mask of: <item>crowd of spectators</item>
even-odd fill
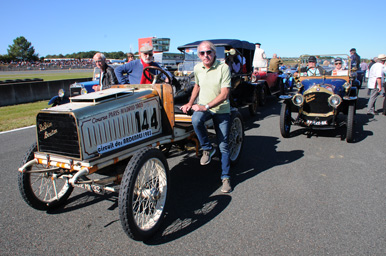
[[[3,71],[31,70],[35,70],[58,69],[86,69],[93,68],[94,66],[92,58],[88,59],[68,59],[64,58],[62,59],[56,58],[58,59],[46,59],[42,61],[41,60],[37,61],[12,61],[8,63],[0,61],[0,70]]]

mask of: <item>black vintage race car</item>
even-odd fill
[[[268,86],[275,82],[278,74],[273,79],[266,71],[264,75],[259,75],[257,79],[253,73],[253,69],[252,65],[255,48],[254,44],[247,41],[232,39],[213,39],[207,40],[213,43],[216,48],[216,58],[223,63],[230,65],[230,60],[237,58],[240,63],[240,69],[236,70],[231,68],[232,77],[231,81],[232,85],[230,97],[230,102],[233,107],[241,107],[248,106],[251,115],[257,115],[257,110],[259,105],[263,105],[265,100],[265,96],[279,92],[279,88]],[[201,62],[198,55],[197,47],[204,40],[200,40],[177,47],[184,55],[184,59],[183,63],[179,64],[178,69],[175,73],[175,78],[180,82],[180,88],[176,88],[176,103],[178,104],[180,97],[182,102],[186,103],[194,84],[194,78],[193,69],[195,65]]]
[[[281,133],[284,138],[290,138],[290,133],[291,125],[297,125],[311,129],[320,130],[333,129],[345,125],[346,127],[346,142],[353,142],[354,126],[354,121],[358,89],[358,83],[351,69],[350,60],[347,55],[316,55],[316,60],[317,72],[312,72],[307,66],[307,61],[310,55],[304,55],[300,57],[298,70],[295,74],[297,81],[297,93],[290,95],[284,95],[280,97],[283,101],[280,116],[280,129]],[[334,67],[334,61],[339,58],[343,64],[343,69],[337,71]]]

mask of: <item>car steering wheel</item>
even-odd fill
[[[171,79],[167,72],[164,70],[158,67],[154,66],[148,66],[143,69],[143,74],[147,80],[151,81],[153,79],[152,84],[155,84],[156,82],[167,83],[171,84]],[[147,70],[152,70],[152,69],[160,71],[161,72],[156,75],[153,74],[149,71],[150,72],[146,72]],[[163,74],[167,76],[168,82],[165,81],[167,80],[162,79],[161,76]],[[150,74],[151,78],[147,75]]]

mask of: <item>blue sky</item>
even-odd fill
[[[386,25],[385,18],[386,0],[376,0],[360,1],[356,0],[298,1],[261,1],[257,0],[235,1],[200,0],[190,1],[175,0],[161,1],[124,1],[75,0],[58,1],[31,0],[6,1],[0,2],[2,21],[0,43],[0,54],[5,54],[15,38],[22,36],[31,42],[39,56],[45,56],[49,54],[64,54],[92,50],[108,52],[117,51],[138,51],[138,38],[147,37],[165,37],[171,39],[171,52],[178,52],[177,47],[195,40],[229,38],[246,40],[252,42],[260,42],[268,57],[275,53],[283,57],[296,57],[302,54],[348,53],[354,46],[362,58],[371,58],[381,53],[386,54]]]

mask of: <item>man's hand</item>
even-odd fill
[[[206,106],[196,104],[192,106],[192,109],[195,111],[202,111],[203,112],[208,110],[204,107]]]
[[[92,87],[92,88],[95,92],[100,91],[100,86],[99,85],[95,85],[93,86]]]
[[[184,105],[179,109],[181,110],[186,114],[192,107],[192,105],[188,103]]]

